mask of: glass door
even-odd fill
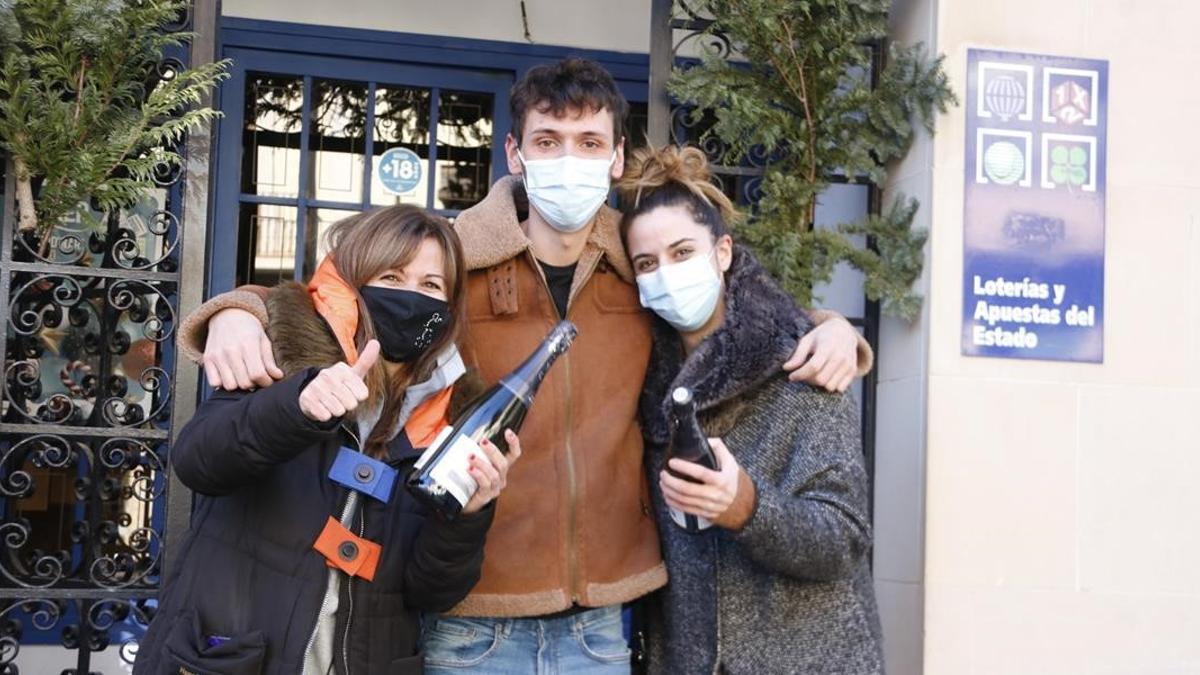
[[[451,218],[482,199],[493,181],[504,173],[503,137],[508,127],[507,93],[512,76],[478,71],[290,55],[246,51],[233,55],[237,70],[223,88],[225,118],[221,128],[216,215],[211,242],[210,294],[246,283],[266,285],[308,277],[325,253],[325,233],[334,221],[375,206],[410,203]]]

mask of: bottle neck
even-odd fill
[[[501,379],[501,384],[529,404],[549,370],[558,358],[567,351],[573,337],[573,327],[569,329],[561,325],[554,330],[524,362],[508,375]]]
[[[671,403],[675,426],[675,441],[677,445],[692,445],[701,442],[704,438],[696,414],[695,401],[690,401],[686,403]]]

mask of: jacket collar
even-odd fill
[[[348,363],[352,364],[357,360],[358,354],[354,339],[358,326],[359,315],[357,293],[339,274],[334,263],[332,254],[328,254],[322,261],[308,284],[308,291],[315,309],[332,331]]]
[[[521,176],[511,175],[497,180],[483,201],[458,215],[455,221],[455,228],[463,244],[467,267],[471,270],[486,269],[512,259],[531,248],[531,244],[520,224],[529,207]],[[589,266],[593,259],[603,257],[611,268],[628,283],[633,283],[633,272],[620,238],[620,212],[604,204],[595,217],[581,261],[581,266]]]
[[[811,328],[810,319],[796,306],[793,298],[776,285],[747,248],[735,244],[732,265],[725,275],[725,319],[721,326],[684,359],[683,346],[678,332],[656,316],[654,320],[654,342],[641,403],[644,433],[655,443],[665,443],[669,438],[670,392],[679,385],[693,389],[698,411],[712,409],[746,394],[780,372],[783,364],[792,353],[800,336]]]
[[[275,352],[277,365],[289,376],[310,367],[324,368],[347,358],[343,348],[330,325],[318,312],[314,304],[314,299],[304,285],[288,281],[272,289],[267,304],[270,321],[267,330]]]

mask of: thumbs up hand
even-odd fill
[[[313,421],[326,422],[334,418],[340,417],[356,409],[358,405],[368,398],[368,389],[364,380],[370,369],[379,358],[380,348],[378,341],[370,340],[353,366],[340,362],[322,370],[305,386],[299,397],[299,405],[304,415]]]

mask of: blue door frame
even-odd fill
[[[508,98],[510,85],[536,64],[578,55],[598,61],[612,72],[627,99],[634,103],[647,101],[648,55],[567,48],[231,18],[222,18],[220,33],[223,57],[232,59],[231,78],[222,85],[218,103],[224,114],[218,129],[214,208],[209,234],[207,294],[211,296],[234,288],[237,270],[239,206],[248,203],[297,206],[295,274],[301,274],[308,208],[361,209],[369,207],[371,161],[365,162],[363,203],[322,202],[308,198],[306,189],[311,95],[313,79],[366,81],[373,96],[376,83],[434,89],[432,116],[437,120],[437,89],[486,93],[494,96],[492,182],[507,172],[502,142],[510,124]],[[300,136],[300,189],[298,199],[284,199],[241,193],[242,141],[246,78],[250,71],[303,77],[305,108]],[[365,155],[372,158],[373,135],[367,133]],[[374,113],[368,105],[368,121]]]

